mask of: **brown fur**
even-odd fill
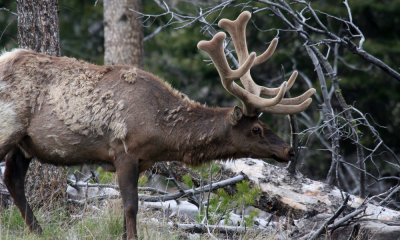
[[[7,186],[23,216],[27,215],[26,221],[31,230],[40,232],[41,230],[27,203],[21,186],[31,157],[38,157],[41,161],[57,165],[68,165],[94,163],[108,166],[117,172],[127,223],[127,236],[133,239],[136,233],[137,193],[137,179],[139,173],[149,168],[157,161],[180,161],[194,166],[215,159],[232,159],[242,157],[272,157],[278,160],[287,161],[293,156],[292,149],[255,117],[244,116],[241,108],[210,108],[200,105],[151,74],[138,69],[126,66],[97,66],[71,58],[61,57],[52,57],[26,50],[16,50],[0,56],[0,160],[7,154],[6,180]]]

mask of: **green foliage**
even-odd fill
[[[138,186],[141,187],[145,185],[148,181],[148,177],[145,175],[141,175],[138,180]]]
[[[208,220],[210,224],[217,224],[221,219],[225,218],[226,222],[229,218],[229,216],[232,211],[237,210],[244,209],[245,207],[252,206],[260,195],[260,189],[256,187],[250,189],[250,182],[244,180],[240,183],[236,184],[237,191],[234,195],[230,195],[223,189],[218,189],[216,194],[210,197],[208,209],[209,213]],[[244,218],[245,222],[243,223],[247,226],[251,226],[254,222],[254,217],[258,216],[258,211],[254,209],[250,212],[249,216]],[[206,212],[206,207],[203,207],[201,214],[196,218],[199,222],[203,220],[205,216]]]
[[[24,219],[22,217],[19,211],[16,207],[9,207],[11,208],[4,209],[0,214],[1,228],[1,232],[2,234],[8,231],[9,230],[18,230],[22,231],[25,227]]]
[[[258,217],[259,211],[255,209],[253,209],[249,214],[249,216],[244,219],[245,221],[246,226],[252,226],[254,223],[254,219],[257,215]]]
[[[206,179],[210,177],[210,166],[211,168],[211,175],[215,175],[221,170],[220,166],[213,163],[214,162],[209,162],[196,167],[193,167],[192,170],[197,173],[203,178]]]
[[[59,6],[59,18],[60,42],[62,54],[68,56],[86,60],[93,63],[99,64],[103,64],[104,43],[103,20],[103,8],[100,1],[95,7],[94,1],[66,0],[58,0]]]
[[[97,170],[97,171],[99,174],[99,183],[104,184],[108,184],[114,182],[115,182],[115,178],[114,180],[115,174],[111,172],[104,171],[102,167],[98,167]]]
[[[193,188],[194,187],[194,183],[193,183],[191,175],[189,173],[187,174],[182,177],[183,181],[189,188]]]

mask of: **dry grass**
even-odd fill
[[[51,239],[73,240],[77,239],[81,240],[98,240],[121,239],[123,231],[122,208],[119,202],[110,204],[102,210],[84,210],[82,215],[71,215],[69,211],[65,208],[55,208],[50,212],[43,212],[40,210],[35,213],[43,229],[43,236],[38,236],[30,233],[21,216],[17,208],[13,206],[7,209],[2,209],[0,213],[0,240],[13,240],[20,239],[28,240]],[[144,216],[144,214],[139,214],[139,239],[185,239],[179,233],[162,222],[158,223],[150,222],[148,217],[157,217],[153,212],[153,216]]]
[[[70,210],[65,207],[52,207],[52,211],[44,212],[40,210],[35,212],[44,231],[42,236],[38,236],[30,233],[21,216],[17,208],[14,206],[0,211],[0,240],[13,240],[17,239],[26,240],[58,239],[67,240],[97,240],[122,239],[123,228],[122,209],[120,201],[113,201],[101,210],[82,210],[80,215],[72,215]],[[192,234],[180,231],[175,227],[167,223],[172,219],[159,212],[141,210],[138,216],[139,224],[138,222],[139,239],[148,240],[160,239],[164,240],[197,239],[205,240],[214,239],[210,234]],[[254,234],[249,232],[241,236],[224,235],[212,234],[219,239],[241,239],[246,240],[277,239],[277,235],[272,235],[265,233]]]

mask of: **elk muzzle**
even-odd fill
[[[280,162],[286,162],[284,163],[294,160],[295,156],[295,152],[292,147],[284,147],[282,151],[278,154],[276,154],[272,155],[272,158],[277,161]]]

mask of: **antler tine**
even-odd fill
[[[233,40],[237,55],[238,55],[239,65],[243,64],[243,62],[248,56],[248,52],[245,33],[246,35],[246,27],[247,23],[251,17],[251,15],[248,11],[244,11],[246,12],[241,13],[235,21],[232,21],[228,19],[221,19],[218,24],[219,27],[224,29],[229,33]]]
[[[309,97],[315,93],[315,89],[311,88],[300,96],[293,98],[283,99],[275,105],[265,105],[261,107],[259,104],[255,104],[251,101],[248,105],[244,101],[246,114],[251,115],[258,111],[261,111],[273,113],[283,113],[292,114],[300,112],[306,109],[312,100]],[[218,26],[226,30],[231,35],[239,60],[239,66],[241,66],[248,56],[248,50],[246,40],[246,26],[251,16],[251,12],[245,11],[239,15],[237,19],[233,21],[226,19],[219,20]],[[249,71],[248,70],[240,79],[245,89],[256,96],[260,99],[265,99],[258,96],[274,96],[273,99],[277,99],[278,95],[281,95],[283,89],[283,85],[278,88],[269,88],[258,85],[254,82]],[[255,59],[254,66],[264,62],[272,56],[278,44],[278,39],[274,38],[271,42],[267,50]],[[290,77],[286,86],[285,83],[285,91],[289,90],[293,85],[298,75],[298,71],[294,71]]]
[[[312,100],[313,99],[309,98],[308,99],[301,103],[302,104],[294,105],[288,105],[278,104],[274,106],[267,107],[260,109],[261,112],[279,114],[296,114],[305,110],[311,104]]]
[[[313,88],[309,89],[306,92],[299,96],[291,98],[283,98],[280,104],[285,105],[297,105],[303,102],[314,94],[317,91]]]
[[[218,26],[224,29],[229,33],[233,40],[234,46],[238,55],[239,65],[243,64],[243,63],[248,56],[248,50],[246,40],[246,27],[248,22],[251,17],[251,13],[247,11],[240,13],[237,19],[233,21],[226,19],[221,19],[218,24]],[[246,90],[258,96],[264,87],[257,85],[253,80],[249,71],[240,79],[242,83]],[[266,61],[270,57],[271,57],[275,50],[278,42],[278,39],[275,38],[271,43],[267,50],[262,54],[256,58],[254,65],[257,65],[261,63]],[[275,93],[274,96],[279,92],[279,89],[274,89],[273,93]]]
[[[246,28],[247,24],[251,17],[251,12],[245,11],[239,15],[237,19],[233,21],[226,19],[221,19],[218,24],[218,26],[226,30],[230,35],[232,37],[239,61],[239,66],[246,60],[248,56],[248,52],[246,40]],[[278,43],[278,38],[274,38],[271,43],[267,49],[264,53],[256,57],[254,65],[255,66],[264,62],[271,57],[274,52],[276,48]]]
[[[265,52],[258,56],[256,58],[254,65],[256,66],[264,62],[270,58],[274,53],[278,44],[278,38],[274,38],[271,42],[266,51]]]
[[[229,66],[226,59],[223,48],[223,42],[226,37],[226,34],[222,32],[218,32],[210,41],[200,41],[197,46],[200,49],[208,53],[214,64],[220,76],[222,83],[226,90],[236,97],[240,99],[244,104],[245,108],[249,106],[257,108],[263,108],[275,105],[279,103],[282,99],[287,88],[287,82],[285,82],[281,85],[280,89],[274,98],[266,99],[253,94],[244,89],[235,83],[234,80],[238,79],[248,72],[250,68],[253,64],[255,59],[255,53],[251,53],[244,63],[240,68],[236,70],[232,70]]]
[[[255,53],[252,53],[244,63],[236,70],[232,70],[229,66],[224,53],[223,46],[223,42],[226,38],[226,34],[222,32],[218,32],[220,33],[215,34],[211,41],[200,41],[197,46],[200,49],[208,53],[212,60],[215,66],[219,73],[221,80],[232,82],[234,79],[238,79],[247,72],[249,71],[253,64],[255,59]]]
[[[269,88],[261,86],[259,86],[260,90],[260,94],[263,96],[274,96],[279,92],[279,88]],[[287,90],[290,90],[294,83],[298,75],[298,72],[296,71],[294,71],[291,75],[288,81],[288,85]]]

